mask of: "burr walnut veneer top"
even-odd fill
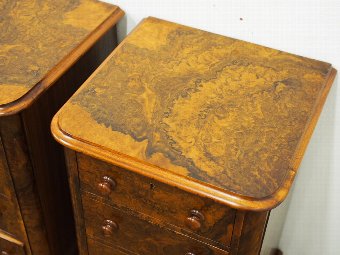
[[[111,27],[122,17],[123,13],[118,7],[94,0],[29,0],[15,1],[0,0],[0,115],[6,115],[13,114],[25,108],[59,77]]]
[[[147,18],[131,33],[57,114],[52,123],[52,130],[58,141],[75,150],[178,187],[185,190],[202,195],[236,208],[254,210],[267,210],[276,206],[285,198],[289,189],[336,72],[329,64],[242,41],[214,34],[153,18]]]

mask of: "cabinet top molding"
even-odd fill
[[[188,27],[154,18],[147,18],[126,38],[56,115],[52,123],[52,130],[56,139],[67,147],[191,192],[205,196],[235,208],[258,211],[271,209],[283,201],[289,190],[336,73],[330,64]]]
[[[116,6],[93,0],[61,0],[57,1],[51,0],[26,0],[22,1],[14,0],[12,1],[0,1],[0,116],[14,114],[24,109],[49,87],[65,72],[111,27],[125,14]]]

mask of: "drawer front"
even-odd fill
[[[143,220],[129,213],[124,212],[121,210],[97,201],[89,193],[83,193],[83,199],[86,232],[89,237],[96,238],[110,244],[121,247],[142,255],[149,255],[153,254],[162,255],[186,254],[205,255],[226,255],[229,253],[216,248],[194,240],[181,234],[178,234],[166,228],[159,222],[151,222]]]
[[[18,237],[20,237],[20,226],[19,221],[17,217],[17,213],[11,201],[7,198],[0,195],[0,229],[1,229],[14,235]]]
[[[226,247],[230,245],[235,215],[235,210],[221,205],[209,199],[203,198],[139,175],[127,170],[93,159],[82,154],[78,154],[78,158],[79,174],[81,182],[81,188],[104,198],[106,203],[110,203],[116,206],[128,208],[143,213],[160,220],[168,224],[178,226],[186,234],[192,235],[199,239],[206,239],[211,240],[219,246]]]
[[[88,247],[89,255],[129,255],[129,253],[124,252],[119,249],[115,247],[111,247],[103,244],[90,238],[88,238]]]
[[[17,240],[10,236],[5,234],[0,230],[0,254],[3,255],[25,255],[24,247],[23,243]]]

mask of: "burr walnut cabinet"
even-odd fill
[[[336,72],[329,64],[153,18],[147,18],[122,42],[60,110],[53,119],[51,127],[53,135],[65,147],[80,255],[124,254],[159,255],[244,255],[259,254],[270,211],[284,200],[289,190]]]
[[[59,255],[76,254],[76,237],[63,148],[54,140],[50,132],[50,123],[55,113],[117,45],[115,24],[124,14],[118,7],[93,0],[79,0],[65,1],[40,0],[8,1],[0,0],[0,255]]]

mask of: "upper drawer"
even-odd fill
[[[159,223],[156,225],[135,216],[113,207],[94,200],[92,195],[88,193],[83,193],[82,199],[84,207],[84,215],[87,235],[91,237],[112,245],[121,247],[142,255],[147,255],[151,254],[160,255],[187,255],[191,254],[200,255],[228,255],[228,252],[221,250],[209,245],[197,241],[193,239],[165,228]],[[114,254],[112,249],[112,254]]]
[[[229,246],[231,239],[235,215],[235,210],[219,204],[211,200],[197,196],[168,185],[164,184],[129,171],[86,156],[82,154],[78,154],[78,163],[80,180],[82,189],[103,197],[107,203],[113,204],[119,207],[131,208],[133,210],[150,216],[159,219],[164,223],[177,226],[181,228],[183,232],[195,236],[199,239],[210,240],[219,246]]]

